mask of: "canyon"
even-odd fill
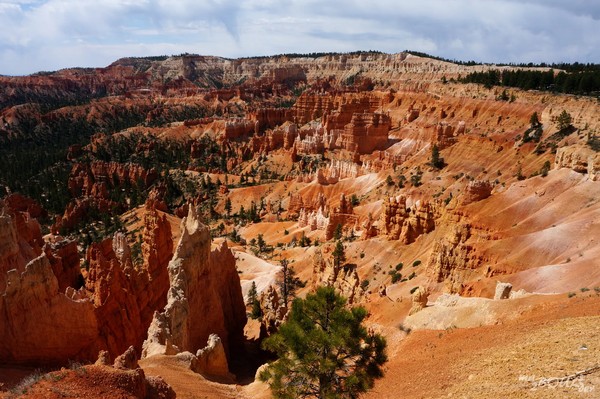
[[[260,348],[260,340],[275,333],[288,316],[289,305],[283,293],[284,265],[301,281],[294,294],[300,298],[324,285],[333,287],[352,305],[368,310],[367,328],[382,334],[389,344],[385,375],[365,397],[440,397],[445,395],[535,397],[515,373],[527,374],[533,368],[554,377],[594,367],[600,282],[597,260],[600,255],[600,145],[600,104],[595,98],[513,88],[491,87],[459,81],[469,73],[523,68],[514,66],[466,65],[410,54],[363,53],[230,59],[197,55],[121,59],[104,68],[64,70],[21,77],[0,77],[0,396],[18,386],[21,371],[42,368],[49,374],[24,397],[33,397],[48,386],[63,386],[94,398],[103,396],[88,385],[94,381],[126,381],[113,392],[134,397],[194,397],[194,392],[213,397],[271,397],[268,385],[254,378],[257,368],[273,359]],[[526,355],[543,346],[545,363]],[[572,116],[568,127],[557,126],[562,111]],[[594,370],[584,380],[592,386],[600,381]],[[334,255],[338,244],[345,250],[343,260]],[[84,365],[86,383],[74,362]],[[501,384],[500,372],[512,379]],[[576,352],[576,361],[564,358]]]

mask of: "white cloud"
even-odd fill
[[[413,49],[449,58],[495,62],[566,61],[600,62],[600,54],[596,50],[600,44],[600,6],[584,0],[486,0],[421,0],[417,2],[390,0],[373,0],[369,2],[354,0],[248,0],[241,2],[232,0],[0,0],[0,74],[18,74],[76,66],[104,66],[120,57],[179,53],[186,52],[232,57],[290,52],[373,50],[392,52]]]

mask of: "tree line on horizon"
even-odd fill
[[[546,71],[520,69],[503,71],[497,70],[491,70],[484,72],[474,72],[470,73],[464,77],[457,79],[462,83],[473,83],[482,84],[487,87],[499,86],[519,88],[525,90],[537,90],[554,92],[559,93],[585,95],[598,95],[600,92],[600,65],[593,65],[588,69],[581,69],[573,64],[573,72],[560,71],[559,73],[555,73],[554,68]]]

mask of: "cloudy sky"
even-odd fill
[[[343,0],[164,0],[0,0],[0,74],[16,75],[75,66],[106,66],[120,57],[179,54],[184,52],[232,57],[300,52],[375,50],[393,53],[408,49],[420,51],[447,58],[491,62],[600,62],[600,0]]]

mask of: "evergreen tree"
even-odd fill
[[[342,224],[338,224],[334,232],[333,237],[336,241],[337,240],[341,239],[342,235]]]
[[[537,112],[535,112],[531,115],[530,120],[530,124],[532,128],[538,127],[540,124],[539,118]]]
[[[247,304],[251,305],[252,304],[258,299],[257,294],[257,289],[256,284],[253,280],[249,291],[248,292],[248,299]]]
[[[343,243],[339,240],[338,240],[336,244],[336,246],[332,254],[334,259],[334,263],[336,267],[339,267],[342,263],[346,261],[345,251]]]
[[[440,156],[439,150],[436,144],[435,143],[432,147],[431,152],[431,164],[434,168],[439,169],[443,168],[444,164],[444,160]]]
[[[232,204],[230,199],[231,198],[227,197],[225,203],[224,208],[226,212],[227,217],[229,217],[231,213],[232,208]]]
[[[280,262],[282,268],[281,279],[279,285],[283,302],[286,307],[288,306],[289,298],[294,297],[298,288],[303,288],[306,284],[296,276],[295,269],[291,266],[289,266],[289,261],[286,259],[282,259]]]
[[[556,125],[559,130],[560,131],[564,130],[571,126],[572,122],[572,118],[570,114],[564,110],[563,110],[556,120]]]
[[[280,398],[356,398],[372,387],[375,379],[383,376],[382,365],[387,361],[385,340],[381,335],[368,332],[363,323],[368,311],[361,307],[349,309],[345,306],[347,301],[331,287],[320,287],[315,294],[308,294],[305,300],[299,299],[294,300],[289,318],[274,335],[264,341],[263,347],[277,354],[279,359],[271,364],[258,376],[262,380],[268,382],[275,397]]]
[[[264,239],[262,234],[258,234],[256,242],[258,249],[259,252],[263,252],[266,248],[267,245]]]
[[[261,309],[257,291],[256,283],[253,281],[250,289],[248,293],[248,299],[247,304],[251,306],[250,318],[254,319],[258,319],[262,317],[262,309]]]

